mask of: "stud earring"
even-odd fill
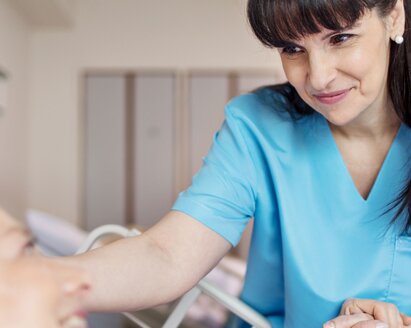
[[[396,44],[400,45],[401,44],[404,42],[404,39],[402,35],[398,35],[396,36],[395,36],[394,40]]]

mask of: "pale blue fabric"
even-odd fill
[[[255,93],[239,96],[226,106],[226,120],[216,136],[202,168],[194,178],[191,187],[180,195],[172,209],[188,214],[220,234],[235,246],[249,218],[255,218],[247,275],[242,296],[244,300],[270,319],[274,327],[320,327],[325,322],[337,316],[343,301],[351,297],[369,298],[395,303],[402,311],[411,315],[411,237],[398,236],[399,225],[388,225],[395,211],[385,213],[408,179],[411,131],[405,124],[401,126],[367,200],[363,199],[355,187],[336,145],[326,120],[317,113],[298,119],[292,118],[288,110],[293,108],[282,95],[269,89],[263,89]]]

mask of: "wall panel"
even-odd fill
[[[202,165],[202,159],[207,153],[210,147],[214,133],[219,129],[224,119],[224,109],[229,97],[229,79],[227,74],[222,74],[210,75],[205,74],[201,75],[192,75],[190,79],[190,104],[190,149],[191,175],[195,174]]]
[[[86,82],[85,149],[86,153],[85,188],[85,228],[92,229],[103,224],[113,223],[124,224],[125,220],[125,119],[125,79],[121,76],[88,76]]]
[[[137,76],[135,87],[135,134],[136,138],[135,143],[135,188],[136,192],[135,211],[137,224],[145,228],[153,224],[169,211],[173,201],[174,145],[174,114],[175,92],[174,88],[175,80],[173,75],[142,74]]]

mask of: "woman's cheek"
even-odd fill
[[[291,85],[299,91],[299,89],[303,88],[305,84],[305,79],[307,74],[306,69],[302,63],[301,64],[301,60],[292,60],[288,58],[284,58],[282,57],[281,59],[284,72],[288,81],[289,81]]]

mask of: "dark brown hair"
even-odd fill
[[[291,40],[295,40],[308,35],[318,33],[324,28],[338,31],[353,25],[368,11],[376,9],[380,17],[384,17],[390,13],[396,4],[398,0],[249,0],[247,9],[249,22],[257,38],[265,45],[269,47],[285,47]],[[404,0],[406,16],[404,43],[399,45],[391,41],[390,52],[390,59],[388,77],[388,87],[391,99],[398,117],[411,128],[411,99],[410,90],[411,86],[410,73],[410,58],[411,36],[408,30],[410,11],[409,0]],[[405,231],[411,231],[411,178],[403,191],[392,204],[397,211],[393,218],[392,222],[400,218],[405,211],[407,217],[404,227]],[[303,115],[311,113],[307,105],[302,105],[300,100],[294,102],[301,105],[296,110]],[[291,94],[296,98],[300,99],[291,86],[287,92],[287,97],[292,98]]]

